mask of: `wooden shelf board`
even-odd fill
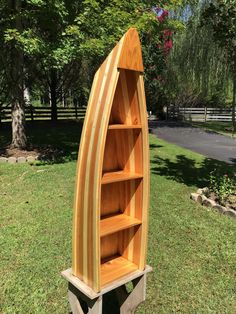
[[[108,129],[112,130],[115,129],[140,129],[143,127],[139,124],[135,125],[119,124],[113,124],[109,125]]]
[[[142,175],[138,173],[134,173],[122,171],[116,171],[114,172],[108,172],[103,174],[101,183],[104,184],[112,183],[117,182],[129,180],[136,179],[140,179],[144,177]]]
[[[101,283],[102,287],[103,287],[109,283],[124,276],[137,270],[139,268],[135,264],[129,261],[121,256],[117,257],[113,258],[115,259],[111,259],[105,263],[101,264]]]
[[[130,216],[123,214],[117,214],[119,215],[110,216],[112,217],[102,219],[100,222],[100,235],[101,237],[106,236],[113,233],[129,228],[136,226],[141,224],[141,221],[139,219],[130,217]]]

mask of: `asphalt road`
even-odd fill
[[[158,138],[162,139],[201,154],[207,157],[222,161],[231,164],[236,165],[236,139],[235,139],[209,131],[205,131],[199,128],[193,127],[187,124],[177,122],[155,121],[149,121],[149,128],[153,134],[157,135]]]

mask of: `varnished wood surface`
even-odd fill
[[[64,270],[61,274],[64,278],[80,291],[85,294],[85,295],[91,299],[94,299],[99,297],[110,291],[115,289],[131,281],[152,271],[152,267],[148,266],[147,264],[145,268],[143,271],[137,270],[122,277],[114,281],[109,284],[104,286],[99,292],[96,292],[77,277],[73,275],[73,272],[71,268]]]
[[[139,124],[135,125],[133,124],[129,125],[125,124],[111,124],[113,125],[109,125],[108,129],[112,130],[115,129],[113,130],[124,129],[140,129],[143,127]]]
[[[121,54],[120,63],[119,61],[118,67],[121,68],[137,71],[143,72],[144,71],[142,58],[141,47],[139,37],[137,32],[135,28],[131,28],[127,34],[125,38],[125,40]]]
[[[121,257],[116,257],[106,262],[101,265],[101,275],[102,281],[101,285],[104,286],[108,284],[114,280],[114,278],[119,278],[137,270],[139,268],[135,264],[120,256]]]
[[[106,218],[102,219],[100,223],[100,235],[101,237],[106,236],[115,232],[117,232],[141,224],[141,222],[140,220],[129,216],[124,214],[119,214]]]
[[[101,206],[100,213],[101,217],[122,213],[126,214],[130,216],[131,214],[137,218],[137,219],[142,219],[141,212],[142,204],[141,195],[138,199],[138,194],[142,195],[142,182],[141,178],[136,180],[129,180],[117,182],[109,184],[102,185],[101,196]],[[134,204],[135,206],[135,213],[134,210]]]
[[[149,167],[147,118],[143,78],[141,73],[143,69],[140,43],[136,30],[130,29],[112,51],[96,73],[91,91],[79,149],[74,207],[72,249],[72,266],[73,274],[78,277],[87,285],[97,292],[101,290],[105,284],[137,269],[143,270],[146,264],[147,234],[147,217],[149,193]],[[119,256],[118,260],[113,262],[112,256]],[[110,262],[100,264],[104,258]],[[104,217],[108,215],[114,215],[113,219]],[[118,221],[118,216],[124,217]]]
[[[129,180],[138,179],[143,177],[142,174],[138,173],[129,172],[123,171],[117,171],[113,172],[110,172],[103,174],[101,182],[103,184],[105,184],[117,182]]]

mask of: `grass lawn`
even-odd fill
[[[232,136],[232,122],[225,122],[217,121],[214,121],[210,122],[191,122],[192,125],[198,127],[202,128],[206,130],[212,131],[225,135]],[[236,134],[234,134],[233,137],[236,138]]]
[[[236,254],[236,221],[218,214],[189,200],[190,192],[206,185],[209,171],[217,167],[222,173],[236,169],[221,162],[215,161],[158,139],[150,134],[151,172],[151,192],[148,264],[152,266],[154,270],[148,277],[146,302],[137,310],[137,314],[146,313],[236,313],[236,272],[235,268]],[[36,128],[29,130],[36,143],[49,142],[62,146],[66,153],[66,158],[55,163],[30,165],[26,164],[12,165],[0,164],[0,201],[1,219],[0,244],[1,248],[0,265],[0,313],[9,314],[37,314],[64,314],[69,312],[67,301],[67,283],[60,276],[61,271],[71,266],[71,233],[72,209],[76,163],[75,158],[81,129],[81,125],[72,123],[70,127],[62,124],[57,127],[48,127],[42,132]],[[8,130],[6,130],[0,139],[2,143],[6,141]]]

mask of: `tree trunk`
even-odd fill
[[[30,100],[30,95],[29,88],[25,86],[24,91],[24,98],[25,104],[26,106],[30,106],[31,101]]]
[[[51,112],[51,121],[57,121],[57,79],[56,70],[54,69],[52,69],[50,73],[50,94]]]
[[[11,146],[15,148],[23,149],[25,148],[27,144],[27,140],[25,132],[25,114],[23,102],[22,102],[17,99],[15,99],[12,103],[12,141]]]
[[[11,51],[11,70],[10,68],[11,74],[12,83],[11,94],[12,102],[11,106],[12,122],[12,139],[11,146],[15,148],[22,149],[26,148],[27,142],[25,127],[25,114],[24,97],[23,92],[24,94],[23,79],[24,75],[23,68],[23,54],[13,43]],[[18,31],[22,31],[22,25],[20,16],[21,6],[21,0],[10,1],[12,11],[13,9],[16,14],[15,21],[15,26]]]

